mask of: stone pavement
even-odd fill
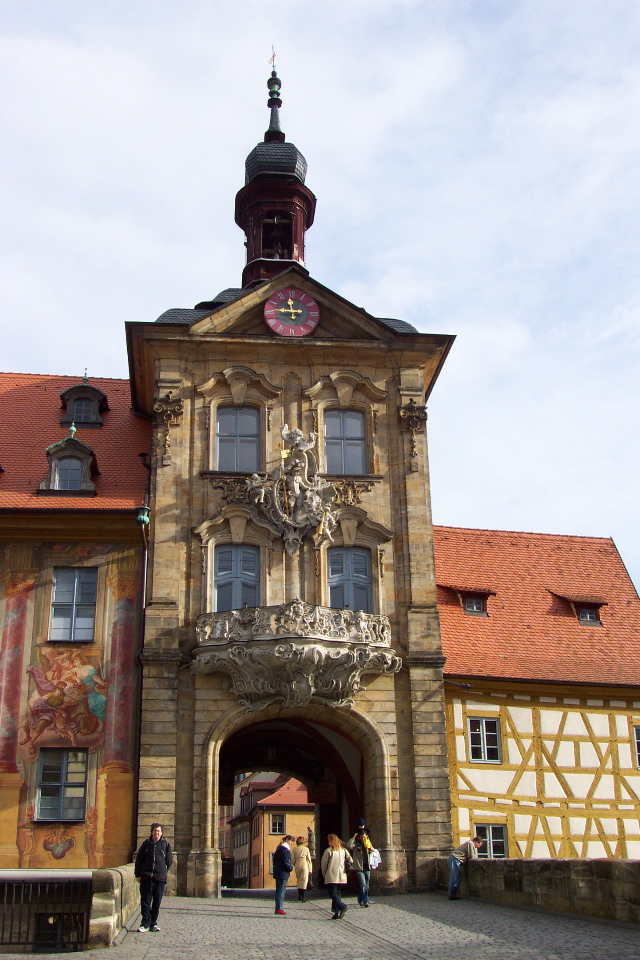
[[[236,894],[221,900],[198,900],[183,898],[165,898],[160,915],[161,933],[130,933],[106,955],[95,951],[72,954],[76,958],[127,960],[640,960],[640,929],[625,925],[584,920],[499,906],[476,900],[448,901],[444,893],[419,894],[382,898],[368,909],[361,909],[352,898],[348,898],[349,909],[343,921],[331,921],[329,900],[319,891],[307,904],[286,901],[287,917],[274,916],[272,898]],[[0,954],[4,958],[15,958],[15,954]]]

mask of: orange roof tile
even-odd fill
[[[290,778],[280,787],[276,791],[265,798],[259,801],[257,805],[270,806],[289,806],[308,805],[308,799],[307,788],[300,782],[294,778]]]
[[[102,413],[103,425],[96,429],[78,427],[76,438],[94,449],[100,473],[95,479],[96,497],[44,496],[36,494],[40,483],[46,477],[48,466],[45,448],[69,436],[69,429],[60,425],[62,411],[60,397],[62,391],[80,384],[82,378],[45,375],[0,373],[0,464],[4,472],[0,474],[0,509],[61,510],[118,510],[133,509],[143,504],[148,474],[137,454],[150,451],[151,423],[132,412],[128,380],[89,378],[89,385],[97,387],[108,397],[109,410]]]
[[[565,682],[640,685],[640,600],[611,538],[602,538],[436,527],[434,533],[438,601],[446,675]],[[496,595],[487,597],[487,616],[467,615],[454,589],[474,591],[479,583],[490,584]],[[599,610],[601,625],[580,624],[570,601],[604,603]]]

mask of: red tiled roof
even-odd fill
[[[308,805],[308,796],[306,787],[295,778],[289,779],[273,793],[267,797],[259,801],[257,805],[270,806],[281,806]]]
[[[453,676],[489,677],[560,682],[640,685],[640,600],[611,538],[599,538],[437,527],[433,529],[443,650],[446,657],[445,674]],[[487,598],[488,616],[466,615],[455,593],[446,584],[466,584],[491,584],[496,594]],[[569,600],[587,602],[584,598],[598,598],[601,625],[581,625]]]
[[[115,510],[132,509],[143,504],[148,474],[137,454],[150,451],[150,422],[133,414],[128,380],[89,378],[89,385],[99,388],[107,397],[109,409],[102,414],[102,427],[95,429],[78,427],[76,439],[93,448],[100,473],[95,479],[96,497],[44,496],[36,494],[40,483],[47,475],[48,463],[45,451],[47,447],[69,436],[69,428],[59,425],[62,412],[60,394],[69,387],[81,385],[81,378],[45,375],[0,373],[0,464],[4,472],[0,474],[0,509],[61,510]]]

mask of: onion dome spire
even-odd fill
[[[279,113],[282,103],[280,96],[281,82],[274,68],[267,82],[269,93],[267,105],[270,110],[270,122],[263,141],[258,143],[248,155],[245,164],[245,185],[236,196],[236,222],[244,231],[247,237],[247,263],[243,273],[243,287],[264,281],[294,265],[305,273],[304,258],[304,240],[306,231],[313,222],[316,201],[314,195],[305,185],[307,161],[294,144],[285,140],[285,133],[281,130]]]

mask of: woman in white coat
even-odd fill
[[[347,869],[352,866],[352,858],[341,839],[336,834],[328,834],[328,841],[329,845],[323,854],[321,862],[321,869],[326,887],[332,900],[332,919],[342,919],[347,909],[340,896],[339,886],[347,883]]]
[[[309,849],[302,835],[297,838],[297,845],[292,852],[292,857],[298,891],[298,902],[305,902],[305,895],[309,881],[309,877],[312,867],[312,861]]]

